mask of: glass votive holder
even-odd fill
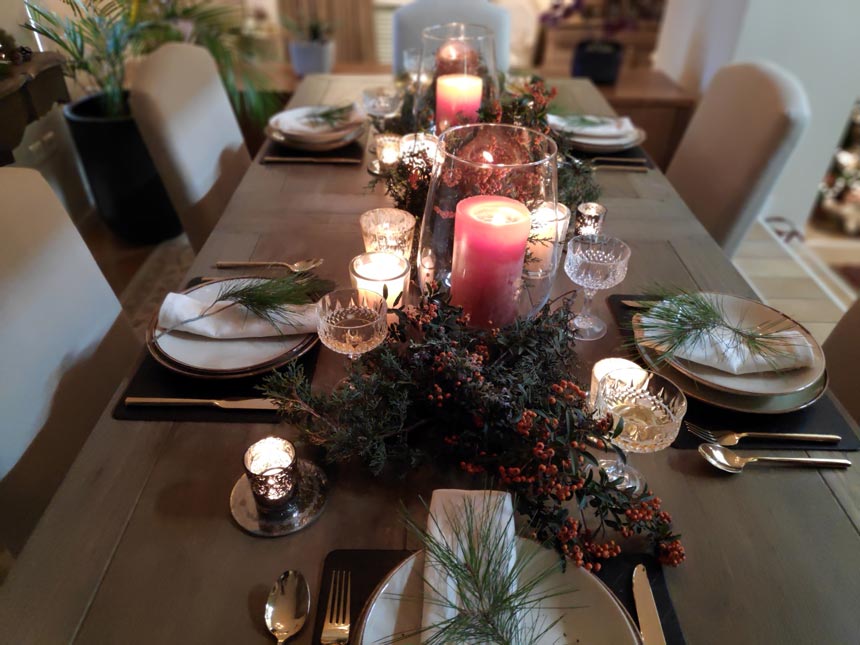
[[[284,511],[295,494],[298,480],[297,462],[295,448],[289,441],[278,437],[270,436],[255,443],[248,448],[244,457],[244,466],[255,502],[261,515],[276,515]]]
[[[415,133],[404,135],[400,141],[400,157],[412,155],[417,155],[422,152],[425,154],[430,164],[442,159],[443,155],[440,149],[439,139],[433,135],[425,133]],[[423,160],[419,157],[409,157],[412,164],[424,164]]]
[[[602,378],[613,371],[621,369],[644,369],[635,363],[629,360],[622,358],[611,357],[597,361],[592,368],[590,386],[588,394],[588,402],[593,410],[595,406],[598,386]]]
[[[407,287],[410,269],[409,263],[402,255],[386,252],[372,252],[357,256],[350,261],[349,270],[351,283],[354,288],[367,290],[385,296],[388,307],[392,307]]]
[[[601,233],[606,213],[606,208],[600,204],[595,202],[586,202],[579,205],[577,208],[574,230],[576,236],[585,235],[597,235]]]
[[[393,208],[380,208],[367,211],[360,216],[360,224],[366,252],[383,252],[399,254],[408,261],[411,257],[416,223],[416,218],[406,211]]]
[[[531,227],[528,243],[528,260],[525,266],[526,273],[539,276],[548,275],[554,275],[561,253],[569,225],[570,211],[568,207],[560,203],[554,205],[546,201],[531,212]]]
[[[376,153],[377,159],[381,167],[388,168],[394,165],[400,159],[401,139],[400,135],[380,134],[375,137]]]

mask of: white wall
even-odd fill
[[[797,0],[669,0],[655,55],[655,65],[690,91],[703,91],[718,68],[728,63],[752,60],[769,60],[796,74],[808,95],[813,115],[809,125],[776,184],[763,216],[780,215],[802,229],[810,214],[818,185],[826,169],[854,102],[860,92],[860,0],[828,0],[821,2]]]
[[[854,103],[860,94],[860,0],[827,0],[823,2],[807,2],[799,0],[751,0],[735,53],[735,60],[765,59],[773,61],[794,73],[804,86],[810,101],[812,117],[808,127],[775,187],[770,212],[788,219],[802,230],[815,200],[817,187],[828,166]]]

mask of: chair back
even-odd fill
[[[860,383],[860,300],[857,300],[843,316],[825,341],[823,347],[826,358],[827,369],[830,379],[830,388],[843,405],[858,423],[860,423],[860,396],[858,396],[858,383]]]
[[[212,56],[202,47],[181,43],[170,43],[162,46],[139,63],[134,72],[130,96],[131,110],[195,252],[200,249],[219,219],[250,163],[250,158],[234,112]]]
[[[36,170],[8,167],[0,169],[0,296],[0,448],[0,508],[4,517],[0,524],[0,542],[17,554],[87,437],[140,350],[141,342],[136,339],[111,289],[53,190]]]
[[[714,77],[703,97],[683,137],[668,169],[666,175],[686,203],[713,237],[731,255],[751,224],[761,212],[774,184],[809,120],[810,108],[805,92],[794,76],[770,63],[753,62],[733,64],[722,68]]]
[[[403,52],[410,49],[420,49],[422,45],[422,30],[431,26],[456,22],[481,25],[494,31],[497,70],[508,72],[510,44],[510,15],[506,9],[490,4],[488,0],[415,0],[397,9],[393,15],[393,63],[394,73],[398,74],[404,71]]]

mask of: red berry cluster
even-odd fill
[[[659,544],[658,560],[663,564],[671,566],[677,566],[685,560],[685,550],[678,538],[668,542],[663,542]]]

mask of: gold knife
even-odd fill
[[[633,594],[640,631],[644,645],[667,645],[653,595],[644,565],[640,564],[635,567],[632,578]]]
[[[125,398],[124,403],[128,406],[171,406],[194,407],[215,407],[230,410],[261,410],[278,411],[278,405],[274,400],[263,398],[238,398],[216,399],[146,397],[130,397]]]

